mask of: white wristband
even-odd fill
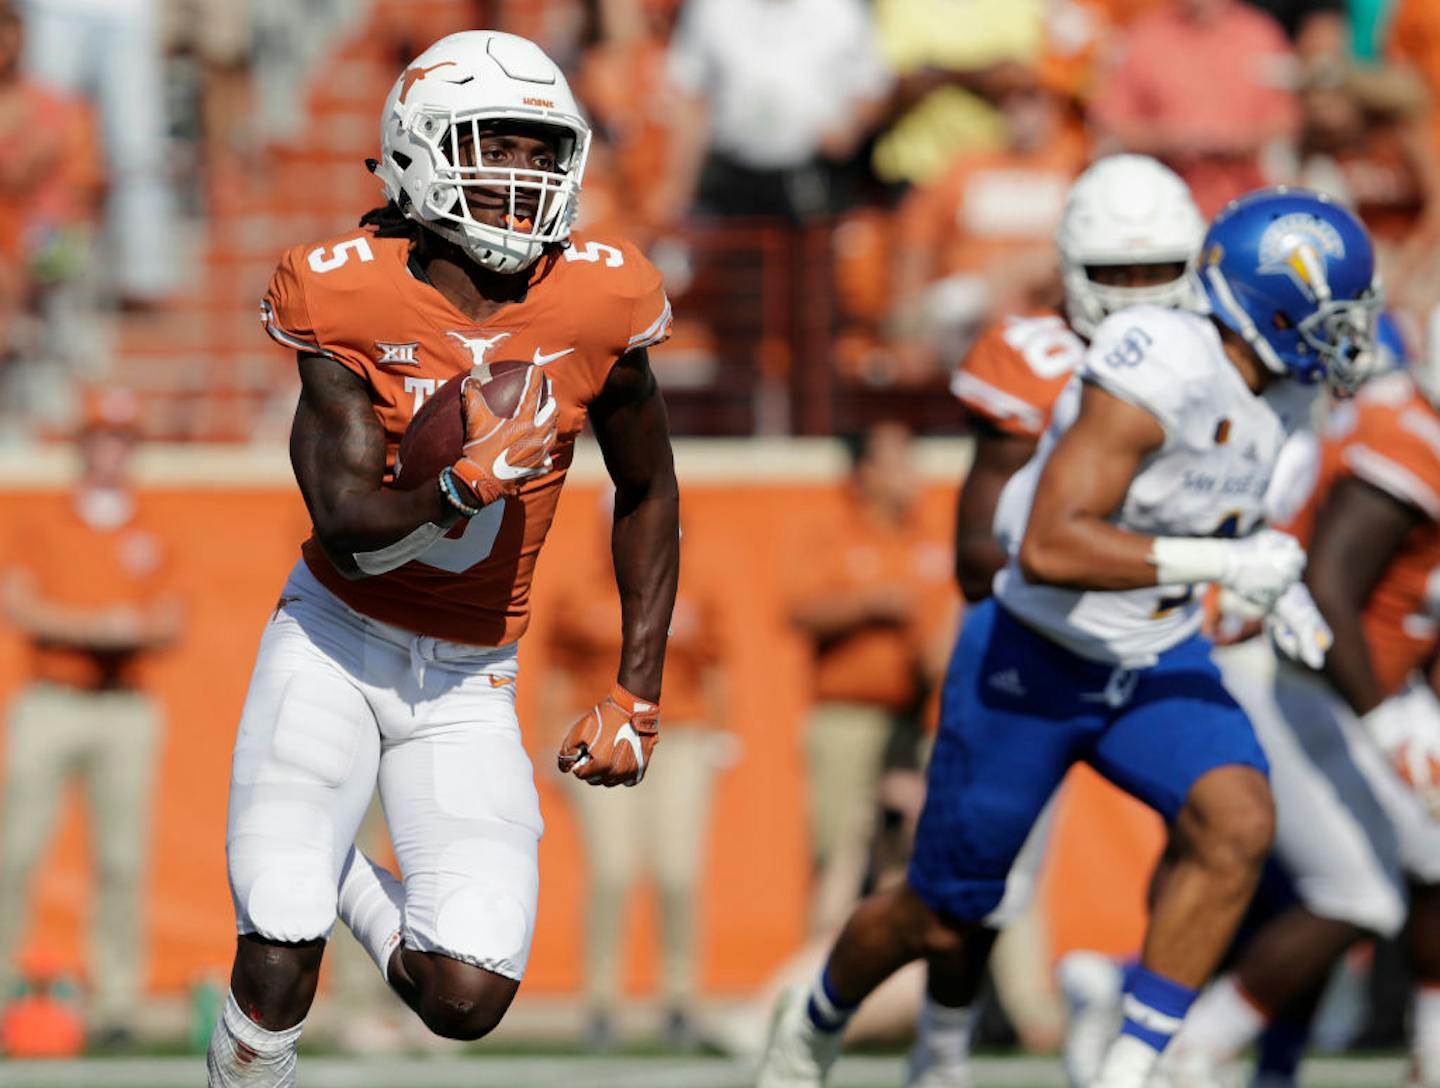
[[[1158,537],[1153,540],[1149,562],[1157,568],[1157,584],[1168,585],[1220,581],[1225,573],[1227,552],[1231,542],[1215,539]]]

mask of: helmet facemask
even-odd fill
[[[471,111],[463,114],[444,109],[424,109],[410,118],[411,136],[430,156],[429,180],[411,214],[426,227],[460,246],[477,263],[500,273],[514,273],[529,267],[548,247],[567,239],[575,214],[590,141],[589,127],[578,117],[557,117],[554,113],[513,109]],[[506,135],[519,135],[553,139],[555,161],[553,170],[487,165],[483,163],[484,140]],[[487,211],[498,214],[479,218]]]
[[[1167,259],[1133,260],[1118,264],[1096,262],[1087,264],[1062,255],[1062,267],[1069,323],[1081,335],[1090,340],[1098,326],[1106,317],[1121,310],[1138,305],[1149,305],[1166,308],[1194,309],[1198,307],[1201,295],[1193,274],[1194,259],[1190,256]],[[1094,277],[1098,269],[1162,265],[1180,265],[1179,274],[1172,279],[1141,286],[1124,286],[1102,283]]]
[[[1301,342],[1314,356],[1330,389],[1338,395],[1350,396],[1382,366],[1382,360],[1375,343],[1376,324],[1381,304],[1380,290],[1376,288],[1358,300],[1332,300],[1325,302],[1298,324],[1297,331]]]

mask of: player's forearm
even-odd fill
[[[339,572],[350,578],[361,578],[378,572],[385,564],[381,556],[412,538],[418,532],[436,535],[459,520],[459,513],[444,500],[437,484],[404,491],[382,488],[372,490],[357,488],[341,490],[309,505],[317,539]]]
[[[1030,582],[1083,590],[1120,591],[1157,585],[1156,568],[1150,558],[1154,543],[1153,538],[1122,530],[1099,518],[1076,514],[1044,521],[1033,518],[1020,547],[1019,562],[1025,578]]]
[[[1333,644],[1326,654],[1323,671],[1337,692],[1356,714],[1363,715],[1383,702],[1385,694],[1375,673],[1364,636],[1361,609],[1332,586],[1321,587],[1318,579],[1307,577],[1306,582],[1316,605],[1332,630]]]
[[[637,697],[659,702],[667,637],[678,582],[679,564],[678,492],[671,472],[668,484],[658,480],[643,499],[626,503],[618,493],[612,540],[612,554],[622,607],[622,649],[617,681]]]
[[[994,576],[1008,564],[1008,557],[1005,551],[989,532],[977,533],[966,533],[957,540],[955,575],[965,600],[972,603],[986,599],[991,595]]]

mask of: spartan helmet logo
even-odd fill
[[[473,366],[478,367],[485,365],[487,355],[491,349],[511,335],[507,332],[499,333],[491,337],[467,336],[463,333],[458,331],[448,331],[447,336],[461,343],[470,353]]]
[[[1332,298],[1328,280],[1328,259],[1345,257],[1345,246],[1338,232],[1332,225],[1305,212],[1280,217],[1266,229],[1259,242],[1259,272],[1269,274],[1285,274],[1313,302],[1324,302]]]

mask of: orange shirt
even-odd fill
[[[551,661],[570,676],[572,695],[583,702],[575,711],[604,696],[614,684],[622,645],[621,611],[618,592],[608,563],[596,563],[589,577],[577,578],[565,588],[557,614],[562,618],[550,630]],[[661,704],[665,722],[678,725],[720,725],[712,720],[714,710],[707,703],[706,682],[707,672],[718,664],[721,656],[719,601],[684,561],[668,637]]]
[[[32,578],[38,597],[48,604],[81,611],[126,606],[144,609],[155,604],[165,591],[167,567],[161,536],[141,508],[133,508],[112,526],[83,518],[74,495],[37,497],[14,526],[10,564]],[[139,654],[131,652],[98,652],[31,642],[31,672],[35,679],[89,690],[136,687]]]
[[[927,523],[917,516],[900,526],[881,522],[853,503],[828,524],[815,525],[810,544],[798,553],[799,563],[794,574],[793,604],[846,591],[889,585],[905,589],[914,605],[908,625],[875,624],[863,626],[841,637],[818,644],[815,649],[814,696],[817,701],[853,702],[903,710],[912,707],[918,695],[924,649],[950,615],[958,595],[953,584],[948,525]]]
[[[1436,138],[1440,142],[1440,110],[1433,107],[1440,99],[1440,6],[1432,0],[1400,0],[1395,6],[1391,20],[1387,52],[1387,59],[1412,65],[1427,85],[1431,102],[1431,126]]]
[[[1286,529],[1308,543],[1320,505],[1335,483],[1346,476],[1357,477],[1421,512],[1425,519],[1408,534],[1390,560],[1365,605],[1362,622],[1376,675],[1387,695],[1398,690],[1412,671],[1424,664],[1440,642],[1440,502],[1440,413],[1419,393],[1406,375],[1397,372],[1369,382],[1355,399],[1336,412],[1321,445],[1319,467],[1310,497]]]
[[[960,156],[934,184],[915,189],[900,207],[900,241],[903,246],[929,252],[933,279],[964,272],[984,273],[1017,252],[1038,248],[1051,249],[1070,183],[1086,165],[1084,142],[1065,130],[1031,154],[1002,149]]]
[[[1005,432],[1038,440],[1049,421],[1051,409],[1087,350],[1084,341],[1071,330],[1065,318],[1052,311],[1040,311],[1024,316],[1010,315],[988,327],[976,341],[951,378],[951,390],[967,410]]]
[[[589,403],[599,394],[615,361],[628,352],[666,339],[672,317],[658,272],[629,242],[575,237],[570,248],[542,258],[532,270],[530,292],[478,326],[409,270],[410,243],[358,229],[320,243],[296,247],[284,254],[262,305],[262,318],[270,335],[286,347],[327,355],[369,384],[374,409],[387,437],[389,466],[410,419],[441,383],[468,373],[474,364],[511,359],[543,362],[559,407],[559,436],[554,453],[555,471],[526,483],[517,498],[506,500],[498,524],[486,513],[459,524],[425,556],[384,574],[351,581],[338,574],[313,536],[303,546],[304,559],[316,577],[349,606],[366,615],[424,635],[478,645],[504,645],[518,639],[528,624],[530,587],[537,556],[548,531]]]
[[[23,265],[46,228],[64,227],[95,218],[102,186],[99,147],[93,116],[83,100],[63,95],[34,84],[23,84],[13,91],[18,101],[13,129],[0,132],[0,255],[0,259]]]

